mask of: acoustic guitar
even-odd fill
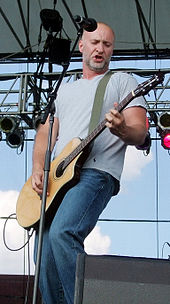
[[[99,123],[95,129],[84,139],[82,140],[79,138],[73,138],[65,147],[58,157],[52,161],[49,174],[49,188],[48,186],[49,196],[47,197],[45,211],[46,215],[45,220],[51,220],[53,216],[56,212],[66,192],[78,182],[80,169],[88,155],[88,148],[90,144],[106,127],[106,118],[103,121]],[[34,228],[38,223],[40,219],[41,209],[41,199],[39,195],[32,189],[31,180],[31,176],[24,185],[19,195],[17,202],[16,210],[17,220],[20,226],[26,229]],[[121,101],[118,106],[118,111],[120,112],[135,98],[142,95],[145,95],[158,84],[162,82],[164,77],[163,73],[158,73],[148,80],[138,85],[136,89],[129,93],[126,98]]]

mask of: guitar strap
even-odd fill
[[[104,98],[104,94],[105,94],[106,87],[110,78],[113,73],[112,71],[108,71],[100,81],[96,90],[93,106],[91,116],[89,127],[89,131],[88,134],[90,134],[94,129],[97,125],[99,121],[102,107]]]
[[[113,72],[112,71],[108,71],[100,81],[96,90],[93,107],[92,110],[90,122],[89,127],[89,134],[94,130],[97,125],[99,121],[102,107],[105,93],[106,87],[110,78],[113,74]],[[116,178],[112,177],[114,178],[115,186],[114,193],[111,195],[113,196],[117,195],[120,189],[120,185],[119,181]],[[91,150],[94,143],[94,140],[93,143],[91,145]]]

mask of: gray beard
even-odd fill
[[[109,59],[107,63],[107,61],[105,61],[101,63],[94,63],[90,64],[92,63],[88,60],[86,61],[85,59],[86,64],[89,68],[91,70],[96,72],[100,72],[104,71],[108,68],[109,62]]]

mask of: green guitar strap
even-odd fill
[[[100,116],[104,98],[106,87],[110,78],[113,73],[112,71],[108,71],[100,81],[96,90],[93,107],[92,110],[90,122],[89,127],[89,134],[93,131],[99,122]],[[111,195],[117,195],[120,189],[120,185],[119,181],[115,178],[114,177],[115,185],[115,189],[113,194]],[[91,148],[92,148],[94,141],[91,146]]]
[[[103,104],[104,96],[107,84],[110,78],[113,73],[112,71],[108,71],[100,81],[96,90],[93,107],[92,110],[90,122],[89,126],[89,130],[88,134],[89,134],[94,130],[98,123],[100,118],[102,106]]]

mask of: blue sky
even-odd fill
[[[162,148],[159,140],[153,140],[150,153],[147,157],[141,152],[132,147],[128,149],[125,165],[125,170],[122,177],[121,190],[117,197],[111,199],[107,207],[102,214],[96,228],[85,242],[88,253],[134,256],[161,258],[163,252],[163,258],[167,258],[170,254],[170,247],[164,242],[170,242],[170,223],[156,223],[156,220],[169,220],[170,210],[169,188],[170,182],[170,172],[169,167],[170,156],[167,151]],[[10,148],[5,141],[0,141],[0,148],[1,153],[0,164],[0,240],[1,244],[0,265],[0,273],[23,273],[27,257],[25,262],[25,255],[27,251],[22,250],[17,252],[8,250],[5,246],[3,241],[2,234],[5,220],[1,217],[6,217],[15,212],[16,202],[19,191],[31,173],[31,163],[33,142],[28,142],[24,145],[24,149],[21,154],[17,154],[17,150]],[[24,230],[18,224],[15,220],[9,220],[6,227],[5,233],[6,242],[10,248],[16,248],[22,246],[25,236]],[[144,61],[136,62],[111,62],[111,68],[141,68],[145,69],[164,68],[169,68],[169,61],[145,62]],[[27,71],[25,66],[19,65],[1,65],[1,74]],[[150,131],[155,139],[156,133],[154,129]],[[28,132],[28,138],[34,134]],[[33,238],[31,241],[31,251],[33,246]],[[144,81],[138,77],[138,81]],[[169,94],[165,98],[169,100]],[[34,71],[35,67],[29,68]],[[1,87],[6,84],[0,83]],[[33,272],[33,262],[31,268]],[[110,221],[102,221],[106,219]]]

